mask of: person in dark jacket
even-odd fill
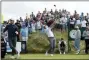
[[[22,26],[23,21],[22,17],[19,18],[20,22],[21,26]]]
[[[26,18],[24,22],[25,22],[26,28],[28,25],[28,17],[26,15]]]
[[[17,41],[21,40],[20,39],[20,33],[21,25],[19,20],[16,20],[18,21],[14,24],[18,27],[18,32],[19,34],[17,36]]]
[[[66,40],[65,42],[63,38],[62,37],[58,44],[58,49],[59,47],[60,54],[65,54],[66,46]]]
[[[14,20],[10,19],[10,24],[9,24],[5,27],[4,32],[7,31],[8,31],[8,40],[10,47],[12,50],[12,58],[11,56],[12,59],[15,58],[14,56],[17,52],[16,48],[15,50],[17,39],[18,29],[16,25],[14,24]]]
[[[23,22],[23,20],[21,16],[20,18],[20,22]]]

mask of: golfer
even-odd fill
[[[55,47],[55,40],[54,35],[52,31],[52,27],[53,28],[55,24],[54,21],[50,20],[47,24],[48,25],[44,27],[45,29],[45,31],[48,37],[50,43],[50,47],[47,51],[46,54],[46,56],[49,51],[52,57],[53,56]]]

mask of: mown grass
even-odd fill
[[[67,54],[66,55],[54,54],[54,56],[50,56],[50,54],[47,56],[44,55],[46,54],[20,54],[22,55],[18,58],[21,59],[80,59],[78,60],[83,59],[89,59],[89,55],[79,55]],[[6,56],[5,60],[6,59],[10,59],[10,55]]]

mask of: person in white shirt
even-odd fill
[[[63,24],[63,18],[61,17],[59,22],[60,26],[60,31],[63,32],[63,26],[64,22]]]
[[[67,27],[66,28],[67,24],[67,19],[64,15],[60,20],[60,24],[61,32],[64,32]]]
[[[86,20],[82,20],[84,21],[81,21],[81,27],[84,27],[85,29],[87,21]]]
[[[66,16],[64,16],[64,20],[65,24],[64,25],[64,29],[67,30],[67,24],[68,20]]]
[[[41,25],[42,25],[39,19],[36,24],[38,30],[41,30]]]
[[[81,22],[78,18],[75,22],[75,26],[79,26],[80,29],[81,23]]]
[[[76,18],[71,18],[70,21],[70,28],[73,29],[74,29],[75,19]]]
[[[36,28],[35,27],[36,23],[33,21],[31,24],[32,28],[32,32],[36,32]]]
[[[83,34],[83,31],[87,30],[86,29],[87,22],[84,18],[81,22],[81,34]],[[80,39],[85,39],[83,37]]]
[[[50,44],[50,48],[46,51],[46,56],[49,51],[51,54],[51,56],[53,56],[55,47],[55,39],[54,35],[52,31],[52,29],[54,26],[55,25],[53,19],[51,22],[51,20],[47,23],[48,24],[44,26],[45,32],[47,35],[49,39]]]
[[[88,12],[86,18],[88,21],[89,17],[89,13]]]

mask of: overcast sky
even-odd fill
[[[88,11],[89,13],[89,2],[88,1],[86,2],[82,1],[84,2],[79,1],[81,2],[75,1],[76,2],[72,1],[64,1],[66,2],[61,1],[57,1],[53,2],[55,1],[48,2],[48,1],[45,2],[41,1],[43,2],[38,1],[32,2],[33,1],[26,2],[22,1],[21,3],[20,1],[18,2],[19,1],[15,2],[17,1],[11,2],[7,1],[9,2],[2,2],[2,13],[4,17],[4,20],[8,20],[9,18],[18,19],[20,16],[24,18],[27,12],[29,16],[31,13],[32,12],[36,13],[35,14],[39,11],[43,12],[42,11],[45,9],[43,8],[47,8],[47,10],[54,9],[52,10],[59,9],[57,10],[62,9],[66,9],[72,13],[73,13],[75,9],[76,11],[77,9],[78,13],[84,12],[86,14]],[[53,6],[55,3],[56,7],[56,8]]]

